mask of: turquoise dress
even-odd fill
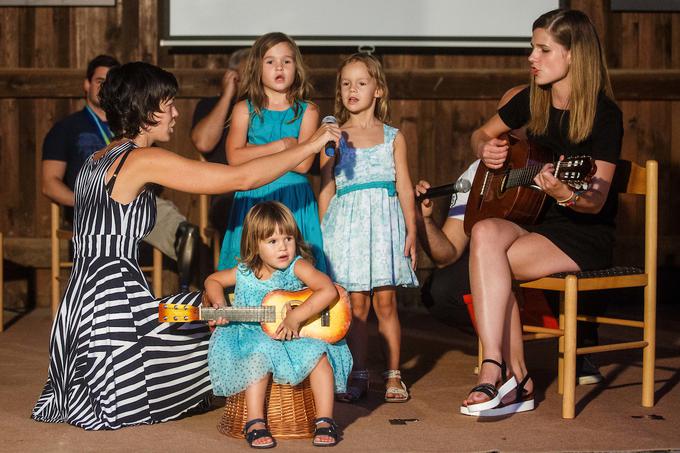
[[[410,263],[410,258],[404,256],[406,230],[404,217],[396,190],[396,174],[392,146],[399,130],[384,124],[384,142],[369,148],[352,148],[344,139],[340,140],[334,171],[336,194],[331,200],[322,222],[325,252],[331,278],[349,291],[368,291],[376,287],[387,286],[418,287],[418,282]]]
[[[243,221],[250,208],[259,202],[273,200],[281,202],[291,210],[306,243],[311,246],[315,260],[315,268],[326,273],[326,264],[318,215],[318,206],[307,176],[294,172],[289,172],[270,183],[255,189],[235,193],[221,250],[218,268],[220,270],[228,269],[236,266],[239,255]],[[293,108],[282,111],[263,109],[261,116],[256,115],[249,99],[247,103],[251,119],[247,136],[248,144],[262,145],[287,137],[298,138],[303,115],[308,103],[300,102],[301,113],[295,121],[291,122],[295,116]]]
[[[208,358],[210,376],[215,395],[228,396],[240,392],[266,375],[272,372],[274,383],[295,385],[303,381],[311,372],[325,353],[334,372],[335,392],[345,392],[347,379],[352,367],[352,357],[345,340],[332,344],[312,338],[300,338],[287,341],[274,340],[264,333],[258,323],[231,322],[225,326],[218,326],[212,336],[209,347]],[[242,264],[238,265],[233,307],[260,306],[263,298],[270,291],[278,289],[295,291],[303,288],[303,283],[295,276],[294,269],[298,256],[286,269],[275,271],[268,280],[259,280],[251,270]]]

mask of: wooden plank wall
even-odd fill
[[[120,0],[115,7],[0,7],[0,69],[27,68],[81,68],[83,72],[88,60],[100,53],[109,53],[124,61],[141,59],[171,69],[218,69],[226,67],[228,54],[192,52],[172,53],[158,46],[159,28],[159,0]],[[39,193],[41,142],[52,123],[83,105],[79,98],[23,97],[0,97],[0,229],[8,237],[47,237],[49,233],[49,202]],[[494,99],[412,99],[399,91],[392,93],[392,122],[405,133],[409,148],[409,161],[413,179],[425,178],[436,184],[449,183],[472,159],[468,145],[470,133],[495,111]],[[660,263],[678,267],[678,217],[680,198],[676,193],[680,185],[680,149],[670,144],[680,142],[680,100],[627,99],[619,102],[624,113],[625,131],[623,157],[639,162],[655,157],[661,164]],[[571,0],[571,6],[588,12],[600,32],[611,68],[652,70],[659,69],[680,69],[680,13],[613,13],[608,11],[608,1]],[[526,54],[468,53],[390,53],[383,56],[384,66],[393,71],[421,69],[471,69],[490,70],[527,69]],[[643,210],[639,203],[624,203],[618,234],[623,244],[617,252],[627,261],[636,261],[642,250],[630,246],[629,239],[640,236]],[[198,98],[184,97],[176,102],[181,114],[173,141],[167,146],[187,156],[195,156],[189,138],[190,118]],[[305,52],[305,60],[311,68],[334,70],[344,54]],[[165,191],[192,220],[197,218],[197,197]],[[323,113],[331,110],[331,100],[322,98],[319,102]],[[489,86],[489,92],[496,93],[510,87]],[[200,95],[217,94],[205,89]]]

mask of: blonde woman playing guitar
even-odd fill
[[[588,190],[578,193],[555,177],[553,164],[546,164],[533,180],[551,199],[545,217],[537,225],[520,225],[504,219],[491,218],[478,221],[471,230],[470,251],[470,279],[476,319],[485,359],[478,375],[478,383],[463,400],[460,410],[462,414],[474,416],[499,415],[534,409],[533,384],[525,365],[518,305],[511,291],[512,279],[526,280],[540,278],[557,272],[585,270],[609,266],[611,260],[616,206],[615,197],[609,198],[609,189],[621,149],[622,113],[613,101],[606,64],[595,28],[586,15],[576,10],[554,10],[539,17],[533,24],[530,85],[515,96],[472,135],[471,144],[474,152],[489,169],[502,168],[508,156],[508,143],[498,136],[526,125],[528,138],[553,151],[553,162],[561,156],[587,155],[593,158],[597,167]]]

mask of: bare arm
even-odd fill
[[[224,292],[227,287],[235,286],[236,280],[236,267],[233,268],[216,272],[208,276],[204,283],[204,289],[202,303],[203,306],[218,308],[225,307],[227,304]],[[214,321],[209,321],[209,325],[223,325],[228,322],[225,318],[220,318]]]
[[[234,286],[236,282],[236,267],[216,272],[208,276],[204,281],[204,305],[209,305],[217,308],[226,306],[227,305],[224,293],[225,288]],[[205,303],[207,299],[208,304]]]
[[[64,183],[64,179],[67,167],[67,162],[55,160],[42,160],[42,193],[53,201],[64,206],[74,206],[75,199],[73,191]]]
[[[418,228],[418,238],[425,251],[430,257],[437,267],[444,267],[457,261],[463,253],[468,244],[469,240],[463,229],[463,221],[460,219],[448,217],[441,228],[435,223],[432,217],[433,211],[433,202],[429,199],[423,199],[420,204],[420,209],[416,209]],[[421,180],[415,188],[415,192],[418,196],[424,194],[431,186],[429,182]]]
[[[396,177],[396,186],[399,200],[404,215],[407,232],[404,251],[404,256],[410,256],[412,268],[415,269],[417,264],[416,245],[417,232],[415,206],[415,196],[412,189],[413,185],[409,174],[407,154],[407,146],[403,134],[399,131],[394,141],[394,154]]]
[[[318,199],[319,217],[320,221],[322,221],[332,198],[336,192],[336,188],[334,174],[335,156],[331,157],[327,156],[324,151],[320,155],[321,186]]]
[[[260,157],[272,155],[294,146],[299,142],[296,139],[291,137],[286,137],[264,145],[249,145],[247,142],[247,134],[250,117],[246,101],[241,101],[234,106],[230,127],[225,144],[227,161],[231,164],[238,165]]]
[[[596,160],[595,163],[597,167],[596,173],[592,177],[591,184],[588,190],[582,193],[577,197],[574,191],[566,184],[554,177],[554,168],[553,164],[546,164],[534,180],[548,195],[559,201],[563,201],[571,199],[575,203],[568,207],[575,211],[583,213],[594,214],[598,213],[605,204],[614,174],[616,165],[612,163],[604,161]]]
[[[275,179],[321,149],[328,140],[337,140],[340,133],[337,125],[322,125],[308,141],[275,155],[262,157],[237,166],[210,163],[187,159],[161,148],[142,148],[132,151],[121,171],[113,190],[112,198],[122,203],[128,203],[138,195],[146,184],[153,183],[184,192],[193,193],[218,194],[238,190],[246,190],[261,186]],[[109,171],[108,179],[116,166],[115,162]]]
[[[238,74],[235,70],[228,69],[223,76],[222,81],[222,92],[215,106],[209,113],[194,126],[191,132],[191,140],[198,151],[202,153],[208,153],[212,151],[218,143],[222,136],[234,97],[236,95],[238,80]]]
[[[463,229],[463,220],[448,217],[441,229],[437,226],[431,216],[420,217],[422,224],[418,231],[420,242],[425,251],[437,267],[441,268],[449,265],[457,261],[463,253],[468,244],[469,240]]]
[[[300,325],[308,319],[317,314],[330,305],[338,296],[338,292],[329,277],[325,274],[315,269],[313,265],[303,259],[301,259],[295,262],[294,269],[295,274],[307,287],[313,291],[312,295],[303,303],[287,314],[284,320],[278,327],[276,332],[279,339],[289,339],[298,336]]]
[[[493,169],[501,168],[507,157],[508,147],[507,141],[498,139],[501,134],[509,132],[510,128],[503,122],[498,114],[495,114],[483,125],[478,129],[474,131],[471,137],[471,145],[474,155],[483,161],[486,166]],[[499,109],[503,106],[518,93],[526,87],[526,85],[520,85],[512,88],[505,92],[500,100],[498,106]]]
[[[298,140],[301,143],[308,139],[316,130],[319,124],[319,115],[318,108],[316,105],[309,103],[305,111],[301,122]],[[302,174],[308,173],[314,161],[314,156],[310,156],[310,157],[297,166],[293,171]]]

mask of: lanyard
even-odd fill
[[[113,135],[108,126],[108,125],[104,124],[88,105],[86,105],[86,110],[87,110],[98,129],[100,134],[106,145],[109,145],[113,136]]]

